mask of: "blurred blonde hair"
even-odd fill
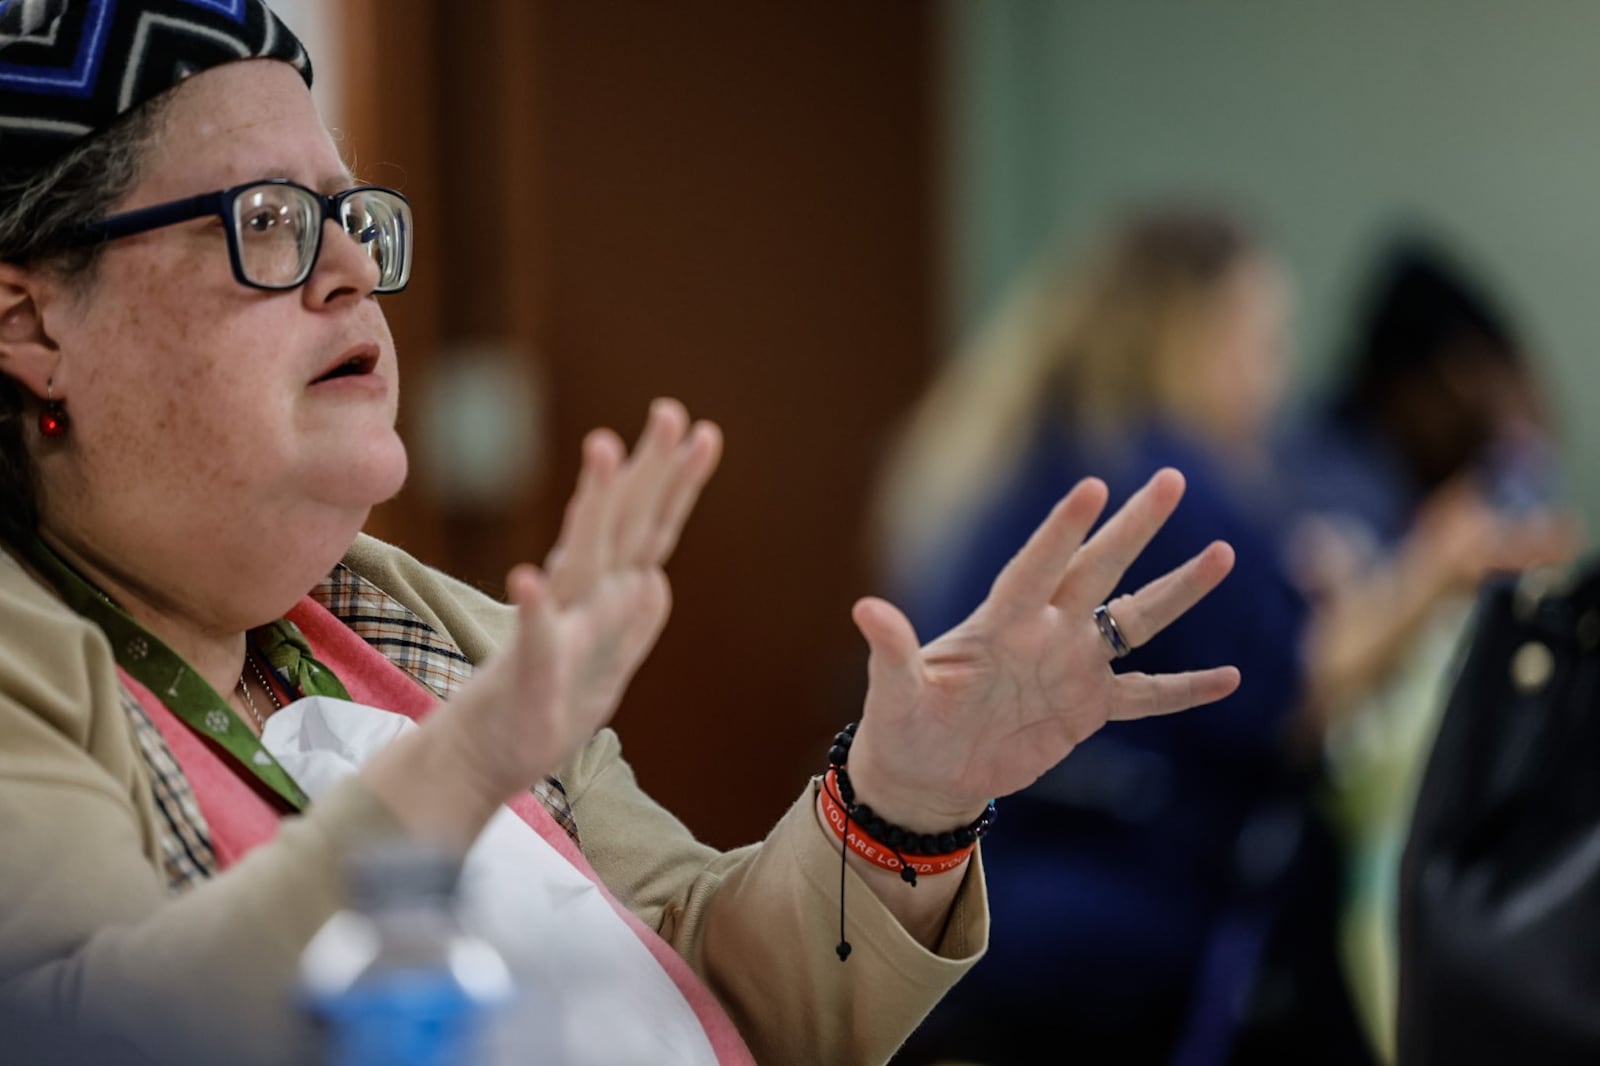
[[[1043,416],[1068,418],[1077,432],[1104,439],[1117,428],[1146,417],[1182,414],[1180,343],[1237,267],[1258,252],[1253,237],[1232,213],[1205,206],[1178,205],[1131,211],[1080,261],[1055,251],[1026,274],[982,331],[947,363],[896,434],[880,479],[874,533],[883,573],[914,573],[1021,457]]]

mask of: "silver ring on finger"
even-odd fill
[[[1110,648],[1113,658],[1123,658],[1134,650],[1124,637],[1115,619],[1111,614],[1107,605],[1103,604],[1094,609],[1093,617],[1098,630]]]

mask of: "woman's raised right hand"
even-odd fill
[[[670,613],[670,589],[663,568],[700,493],[721,458],[721,432],[710,422],[690,423],[681,403],[657,400],[631,457],[611,432],[598,429],[585,439],[582,469],[557,542],[543,568],[522,562],[507,575],[507,598],[518,608],[515,632],[499,650],[481,664],[461,691],[410,735],[416,742],[390,747],[409,768],[369,765],[381,794],[392,805],[407,776],[415,788],[422,763],[458,818],[441,811],[402,821],[451,843],[466,844],[501,803],[562,765],[610,719],[630,681],[654,645]]]

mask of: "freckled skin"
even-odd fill
[[[398,492],[406,473],[405,451],[394,429],[399,387],[393,341],[374,296],[375,268],[332,224],[325,225],[321,258],[307,285],[272,294],[242,287],[233,278],[220,222],[203,219],[116,241],[105,250],[94,284],[79,298],[59,298],[43,305],[44,326],[60,351],[52,386],[73,419],[66,440],[38,454],[45,529],[103,582],[200,631],[231,635],[280,616],[338,560],[376,504]],[[175,91],[162,133],[136,189],[116,210],[131,209],[264,178],[285,177],[328,192],[350,183],[300,76],[282,62],[233,63],[198,74]],[[353,345],[376,344],[385,389],[309,388],[309,384]]]

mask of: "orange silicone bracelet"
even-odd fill
[[[919,855],[903,857],[893,849],[869,836],[856,824],[847,825],[848,818],[840,802],[836,799],[837,783],[835,772],[830,769],[825,779],[821,794],[824,817],[836,835],[841,838],[849,849],[878,867],[897,873],[907,864],[918,876],[942,873],[958,868],[970,858],[976,845],[970,845],[942,855],[930,856]]]

